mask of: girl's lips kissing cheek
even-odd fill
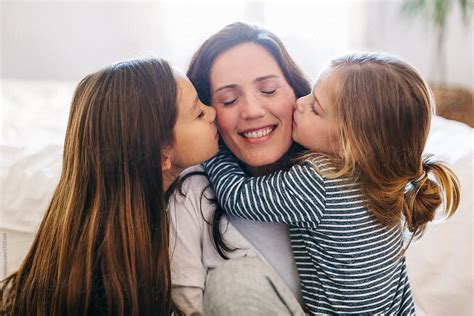
[[[243,138],[246,142],[253,143],[265,141],[269,138],[270,138],[274,130],[276,129],[277,125],[269,125],[271,126],[267,126],[260,128],[248,130],[239,133],[239,135],[243,137]]]

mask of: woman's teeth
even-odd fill
[[[249,132],[243,133],[243,136],[247,138],[260,138],[265,136],[269,134],[273,131],[274,127],[268,127],[266,128]]]

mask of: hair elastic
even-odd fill
[[[417,194],[421,187],[421,186],[418,185],[427,177],[427,173],[424,169],[422,173],[422,174],[416,178],[413,179],[409,181],[408,182],[405,187],[404,193],[406,194],[410,192],[416,188],[415,196]]]
[[[417,176],[417,178],[410,181],[411,182],[412,182],[414,186],[417,186],[418,184],[419,183],[427,177],[427,173],[424,169],[422,173],[418,178]]]

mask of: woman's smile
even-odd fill
[[[269,125],[261,127],[249,129],[243,131],[239,133],[243,138],[246,141],[250,143],[254,143],[258,142],[259,143],[263,142],[267,140],[272,136],[274,131],[277,127],[276,123],[275,125]]]

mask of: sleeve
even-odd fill
[[[318,224],[322,218],[325,207],[325,200],[326,192],[324,179],[316,171],[309,162],[300,165],[296,165],[287,171],[279,171],[262,177],[250,177],[244,173],[237,160],[228,149],[222,146],[216,156],[204,164],[218,200],[227,213],[250,220],[269,222],[277,222],[289,224],[304,223]]]
[[[193,190],[193,185],[189,183],[185,197],[176,192],[170,199],[168,208],[170,223],[170,249],[172,292],[172,298],[175,305],[183,312],[187,315],[191,314],[202,315],[202,308],[203,292],[205,287],[206,269],[203,263],[202,252],[202,235],[205,233],[204,222],[199,206],[202,192],[197,192],[201,187],[203,191],[205,188],[199,185],[195,185]],[[187,182],[193,182],[194,175]]]

